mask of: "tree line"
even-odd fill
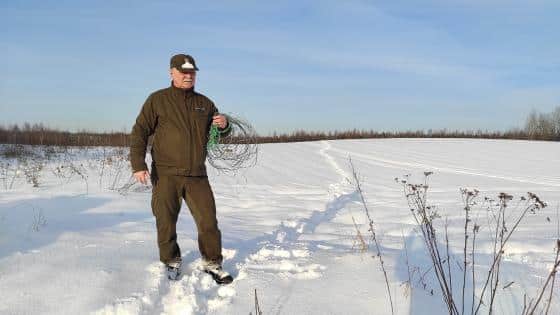
[[[5,144],[45,145],[64,146],[129,146],[129,135],[124,132],[107,132],[97,133],[84,130],[76,132],[65,131],[47,127],[41,123],[30,124],[25,122],[23,125],[0,126],[0,143]]]
[[[258,143],[274,143],[345,139],[388,138],[466,138],[489,139],[509,139],[532,140],[560,141],[560,105],[551,112],[543,113],[533,110],[527,117],[524,128],[515,128],[505,131],[473,130],[454,130],[446,129],[434,130],[430,129],[426,130],[390,131],[360,130],[356,129],[343,131],[310,131],[300,130],[289,133],[275,133],[268,135],[255,137]],[[76,132],[64,131],[47,127],[40,123],[33,124],[25,123],[22,125],[0,126],[0,143],[9,144],[44,145],[69,146],[128,146],[130,142],[128,132],[90,132],[85,130]],[[245,139],[239,139],[240,143]]]
[[[530,113],[527,119],[525,129],[528,139],[549,140],[560,141],[560,105],[551,112],[547,113],[540,113],[534,110]]]

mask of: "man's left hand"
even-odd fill
[[[222,129],[226,127],[227,125],[227,119],[225,115],[217,114],[219,115],[214,116],[213,119],[213,125],[215,125],[219,128]]]

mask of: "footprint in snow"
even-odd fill
[[[268,244],[255,253],[251,255],[246,259],[245,266],[246,270],[259,271],[267,273],[277,274],[282,277],[300,279],[315,279],[321,277],[322,271],[327,268],[319,264],[309,263],[310,257],[309,250],[305,247],[294,249],[285,249],[278,245]]]

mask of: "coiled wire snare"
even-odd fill
[[[228,130],[220,132],[216,126],[212,125],[209,132],[209,139],[207,145],[207,160],[211,166],[220,171],[229,172],[234,172],[244,168],[247,168],[255,165],[257,161],[258,149],[257,138],[257,134],[253,127],[246,120],[227,114],[226,116],[231,130],[227,136],[223,136]]]

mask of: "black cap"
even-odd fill
[[[189,55],[181,54],[177,54],[172,57],[170,61],[170,68],[175,68],[179,71],[184,73],[187,72],[197,71],[199,70],[196,65],[193,57]]]

